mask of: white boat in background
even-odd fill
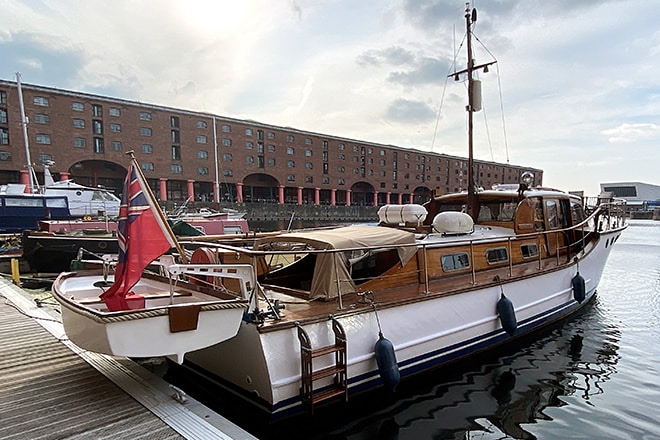
[[[67,197],[70,212],[73,217],[95,217],[99,216],[116,217],[119,215],[120,203],[120,199],[110,191],[106,189],[98,187],[90,187],[78,184],[70,179],[57,181],[54,181],[49,168],[52,164],[44,164],[44,180],[43,193],[46,195]]]
[[[75,183],[69,179],[55,182],[49,168],[53,162],[43,163],[44,169],[44,187],[39,186],[30,153],[29,140],[27,128],[28,124],[23,101],[21,77],[20,72],[16,74],[21,120],[27,164],[29,184],[9,184],[0,186],[0,193],[13,195],[12,200],[16,200],[22,193],[25,205],[30,204],[28,200],[46,196],[52,199],[66,197],[68,216],[59,215],[55,217],[45,215],[35,220],[75,218],[105,216],[115,217],[119,214],[120,202],[119,198],[106,189],[89,187]],[[24,229],[32,229],[35,222],[32,218],[29,222],[30,226]]]

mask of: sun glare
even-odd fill
[[[181,2],[181,8],[186,21],[191,25],[205,32],[223,32],[235,30],[247,16],[250,2],[246,1],[226,0],[189,0],[185,2]]]

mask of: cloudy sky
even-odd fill
[[[23,82],[217,114],[356,139],[457,155],[466,156],[465,82],[446,78],[455,69],[464,69],[465,1],[457,0],[0,0],[0,79],[15,80],[14,72],[22,72]],[[482,82],[484,111],[475,114],[475,158],[544,169],[544,185],[596,194],[600,182],[640,181],[659,185],[660,103],[660,9],[656,0],[474,0],[479,15],[474,29],[476,64],[497,61],[488,73],[478,73]]]

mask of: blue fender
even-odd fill
[[[586,296],[586,284],[584,278],[578,273],[572,278],[572,286],[573,290],[574,298],[578,303],[580,303],[585,300]]]
[[[379,338],[375,345],[374,350],[380,376],[385,386],[387,386],[393,393],[400,381],[400,374],[393,345],[389,340],[383,337],[382,333],[379,333]]]
[[[517,320],[515,315],[515,311],[513,303],[502,293],[501,297],[497,304],[497,311],[500,317],[502,327],[509,335],[513,335],[517,329]]]

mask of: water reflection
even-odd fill
[[[606,313],[597,299],[571,320],[492,352],[445,368],[435,370],[402,382],[394,396],[383,391],[352,397],[347,404],[318,408],[313,418],[301,417],[272,424],[259,417],[252,408],[231,397],[211,392],[196,379],[172,376],[168,378],[214,409],[261,439],[299,438],[314,439],[498,439],[506,438],[533,439],[540,422],[552,420],[552,409],[575,404],[576,399],[588,405],[593,397],[603,393],[603,385],[612,378],[620,358],[618,353],[621,336],[619,327]]]
[[[524,427],[550,417],[543,412],[549,407],[560,407],[567,404],[562,399],[567,396],[578,397],[587,401],[593,396],[603,392],[603,385],[613,374],[619,358],[617,352],[620,335],[619,330],[600,321],[602,316],[596,303],[576,319],[548,331],[540,338],[520,342],[508,347],[497,356],[484,357],[416,378],[413,383],[402,388],[396,402],[360,418],[355,418],[348,425],[329,431],[328,438],[362,439],[371,438],[421,439],[426,438],[477,438],[481,439],[502,438],[530,439],[537,438]],[[365,401],[368,406],[374,403]]]

